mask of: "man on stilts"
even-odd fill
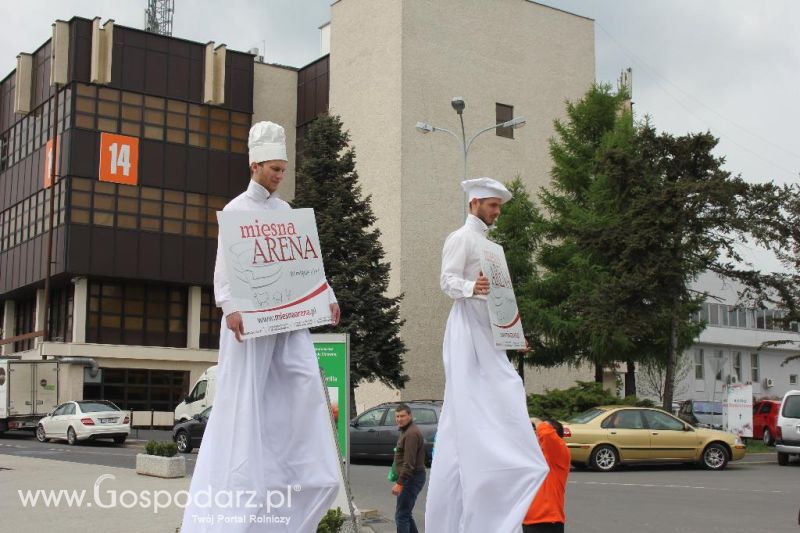
[[[222,247],[218,246],[214,278],[215,298],[224,315],[221,333],[216,397],[192,478],[189,501],[184,513],[182,532],[275,532],[312,533],[335,499],[339,488],[340,472],[334,438],[314,347],[308,329],[242,340],[244,331],[241,314],[233,306]],[[251,128],[248,141],[251,178],[247,190],[225,206],[224,211],[254,211],[287,210],[291,207],[275,195],[286,168],[287,160],[284,128],[271,122],[259,122]],[[329,298],[334,321],[338,323],[340,310],[330,289]]]
[[[489,228],[499,216],[502,204],[511,199],[511,193],[500,183],[487,177],[461,182],[468,195],[470,211],[464,226],[449,235],[443,248],[441,288],[454,301],[447,323],[443,346],[443,359],[446,379],[443,409],[436,438],[436,453],[432,466],[426,506],[425,528],[432,533],[516,533],[522,530],[521,523],[548,470],[531,425],[527,410],[523,384],[504,351],[495,347],[487,303],[490,285],[480,268],[480,252]]]

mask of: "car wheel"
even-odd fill
[[[67,441],[69,445],[76,445],[78,441],[77,442],[77,437],[75,432],[73,428],[69,427],[67,431]]]
[[[609,472],[614,470],[619,465],[619,457],[615,447],[608,445],[600,445],[593,450],[590,459],[590,464],[593,469],[598,471]]]
[[[193,449],[188,434],[184,431],[180,431],[176,436],[176,443],[178,451],[182,453],[190,453]]]
[[[774,444],[774,439],[771,433],[768,428],[764,429],[762,440],[763,438],[763,443],[767,446],[773,446]]]
[[[787,453],[778,452],[777,455],[778,464],[781,466],[785,466],[788,465],[789,458],[789,454]]]
[[[725,468],[728,462],[728,453],[725,447],[718,443],[712,443],[707,446],[703,452],[702,459],[702,463],[705,468],[709,470],[721,470]]]
[[[115,444],[120,444],[120,445],[125,443],[127,437],[125,436],[117,436],[119,437],[114,437],[113,440]]]
[[[49,438],[46,437],[46,433],[44,427],[40,423],[37,427],[36,432],[36,437],[39,442],[45,443],[49,441]]]

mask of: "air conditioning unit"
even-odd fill
[[[773,378],[765,378],[764,382],[764,386],[767,388],[771,388],[774,387],[774,382]]]
[[[734,384],[738,383],[738,379],[736,375],[728,375],[726,379],[726,383],[729,384]]]

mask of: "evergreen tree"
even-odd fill
[[[375,219],[371,206],[371,196],[363,197],[355,166],[356,160],[355,150],[349,146],[349,134],[344,131],[340,117],[321,115],[310,125],[297,174],[297,189],[293,206],[314,208],[326,274],[335,291],[341,310],[341,321],[338,327],[328,327],[320,331],[350,333],[351,415],[355,415],[354,389],[361,382],[378,380],[392,387],[402,388],[409,378],[403,371],[404,344],[399,335],[402,322],[399,316],[399,303],[402,296],[386,297],[390,273],[390,264],[384,260],[384,253],[380,240],[380,231],[374,227]]]
[[[614,268],[616,241],[605,238],[623,226],[624,203],[616,193],[625,192],[625,188],[613,189],[619,179],[628,178],[630,153],[634,134],[630,115],[622,111],[627,95],[622,91],[613,94],[609,86],[599,85],[591,88],[582,100],[567,105],[567,121],[555,121],[557,137],[551,140],[550,151],[553,162],[551,187],[540,190],[539,197],[548,215],[543,227],[548,240],[540,249],[536,261],[542,271],[525,290],[522,307],[533,320],[531,327],[540,333],[534,348],[533,358],[544,366],[590,362],[596,366],[596,381],[602,381],[602,367],[621,360],[632,360],[639,355],[645,342],[637,342],[631,332],[633,325],[621,316],[626,308],[617,304],[623,296],[618,286],[622,281]]]

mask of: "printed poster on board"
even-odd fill
[[[513,350],[526,348],[526,343],[508,268],[503,249],[500,245],[487,240],[481,252],[481,269],[490,282],[490,292],[487,299],[493,334],[496,348]]]
[[[241,312],[245,331],[244,339],[330,324],[332,320],[328,290],[313,208],[291,210],[245,211],[218,212],[219,232],[230,284],[232,306]]]

